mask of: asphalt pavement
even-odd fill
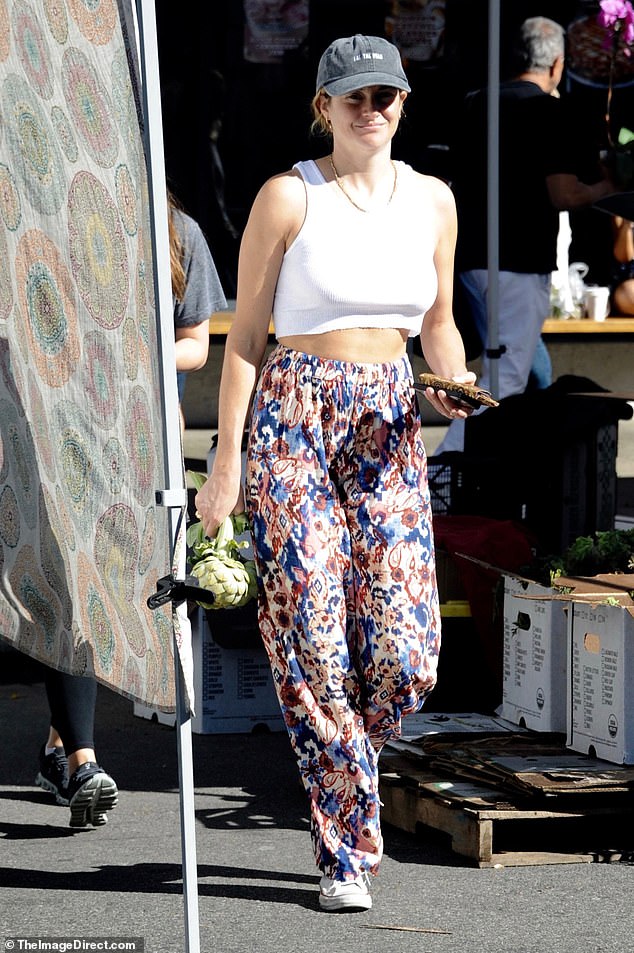
[[[317,909],[317,877],[310,845],[307,810],[286,736],[283,731],[260,734],[193,735],[200,950],[217,953],[334,953],[354,949],[380,953],[628,953],[634,948],[631,864],[625,862],[480,869],[470,866],[433,835],[415,836],[385,825],[385,856],[379,877],[373,883],[374,908],[366,913],[326,914]],[[34,785],[38,749],[46,735],[47,707],[40,669],[24,657],[3,651],[0,655],[0,716],[4,734],[0,757],[0,889],[0,939],[17,938],[12,949],[65,949],[50,945],[54,938],[110,940],[143,937],[145,953],[186,952],[176,739],[175,730],[135,716],[131,702],[103,687],[99,690],[96,739],[99,761],[117,780],[121,798],[104,829],[70,830],[68,811]]]
[[[317,875],[310,845],[307,808],[285,733],[193,735],[200,949],[206,953],[337,953],[360,950],[376,953],[600,953],[633,953],[634,917],[632,910],[632,864],[624,862],[477,869],[452,852],[443,838],[409,834],[384,824],[385,854],[379,877],[373,883],[374,906],[370,912],[338,915],[320,912],[317,902]],[[176,733],[171,728],[134,716],[132,702],[103,687],[99,689],[96,737],[98,758],[119,785],[119,803],[102,829],[71,830],[68,811],[34,785],[39,747],[47,736],[48,712],[40,668],[26,657],[0,651],[0,720],[4,738],[0,750],[0,944],[16,937],[12,950],[65,949],[53,939],[65,938],[75,950],[86,939],[99,943],[144,938],[144,953],[186,953]],[[620,422],[617,468],[625,512],[634,516],[634,422]],[[191,453],[204,459],[209,434],[200,431]],[[445,428],[431,428],[429,451],[433,449]]]

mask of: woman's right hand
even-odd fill
[[[465,419],[474,413],[475,408],[455,398],[450,397],[444,390],[436,390],[428,387],[425,392],[426,398],[436,411],[442,415],[451,419]],[[457,383],[461,383],[474,385],[476,381],[476,376],[474,372],[469,371],[465,371],[465,373],[452,376],[451,379]]]
[[[220,475],[213,472],[196,495],[195,500],[196,511],[199,515],[206,534],[210,538],[214,537],[220,524],[228,515],[244,512],[245,508],[244,494],[239,473],[237,478],[231,478],[224,474]]]

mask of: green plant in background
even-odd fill
[[[244,605],[257,595],[257,578],[254,560],[245,559],[240,551],[248,547],[248,541],[235,538],[245,535],[249,529],[248,517],[243,513],[226,517],[220,525],[213,540],[206,536],[202,523],[198,521],[189,525],[186,536],[187,545],[190,551],[188,558],[192,576],[197,578],[201,587],[212,592],[215,597],[213,603],[197,601],[198,605],[206,609],[216,609],[237,608]],[[207,479],[206,474],[187,471],[196,489],[200,488]]]
[[[569,546],[561,556],[553,557],[548,562],[552,581],[555,585],[559,575],[590,576],[599,573],[626,572],[634,570],[634,530],[609,530],[607,531],[598,531],[592,536],[579,537]]]
[[[631,190],[634,186],[634,132],[622,126],[618,136],[617,144],[614,148],[613,159],[613,172],[615,184],[623,190]]]

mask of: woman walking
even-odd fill
[[[285,721],[311,807],[311,831],[320,880],[319,905],[329,911],[368,909],[371,905],[367,874],[377,874],[382,853],[377,763],[382,744],[400,730],[401,715],[418,710],[434,684],[441,635],[425,454],[406,341],[419,334],[426,359],[435,374],[472,383],[452,314],[451,297],[456,215],[449,187],[391,159],[391,145],[409,88],[397,48],[382,38],[358,35],[333,42],[319,60],[313,126],[332,137],[332,151],[320,160],[302,162],[265,183],[254,203],[241,246],[235,320],[228,336],[220,390],[218,445],[213,472],[195,500],[206,531],[212,536],[225,515],[244,508],[240,454],[243,431],[251,410],[246,489],[261,587],[259,621]],[[427,392],[429,401],[444,415],[465,417],[467,412],[445,395]],[[278,344],[261,370],[272,313]]]

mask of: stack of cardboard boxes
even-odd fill
[[[617,764],[634,764],[634,574],[606,574],[588,578],[558,579],[555,587],[549,588],[519,576],[505,575],[504,614],[504,659],[502,716],[514,723],[539,731],[565,734],[567,747]]]

